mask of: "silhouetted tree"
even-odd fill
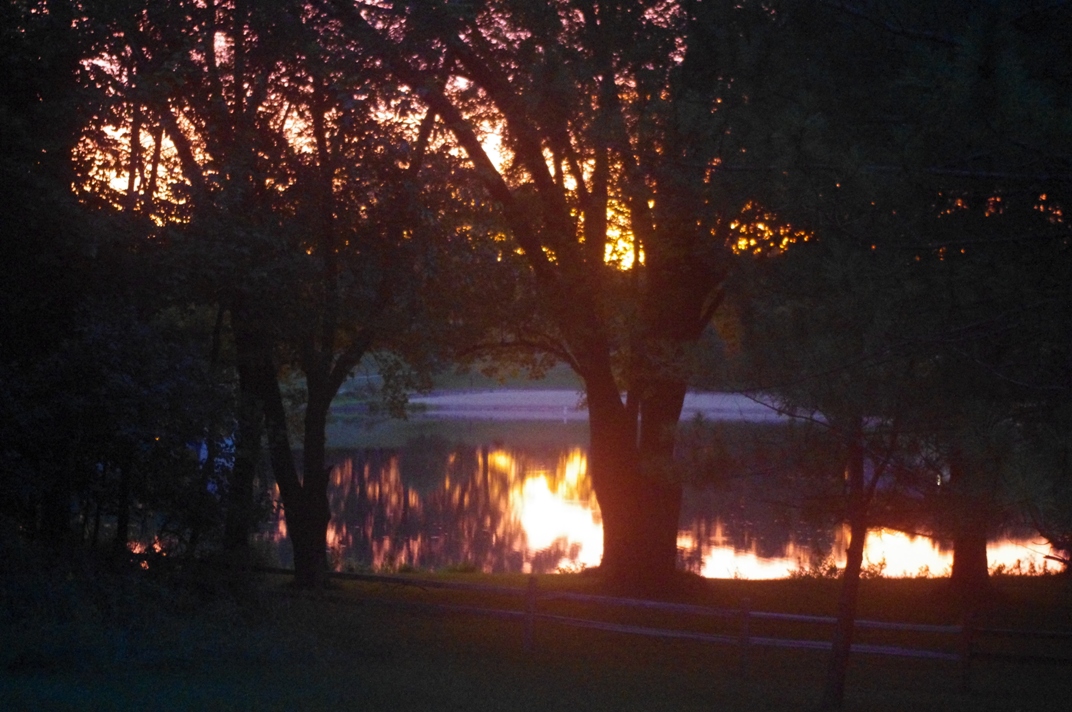
[[[491,198],[500,205],[511,236],[529,264],[539,318],[514,327],[496,346],[552,355],[570,365],[584,381],[591,433],[590,469],[604,521],[604,554],[601,568],[609,578],[634,588],[658,589],[674,573],[682,481],[672,465],[675,431],[699,338],[717,310],[742,227],[764,217],[748,174],[723,169],[764,140],[768,126],[751,104],[751,91],[759,91],[778,23],[758,4],[739,5],[591,2],[443,4],[411,3],[379,8],[340,1],[319,4],[442,118],[473,164]],[[488,124],[501,134],[506,153],[499,164],[479,139]],[[454,60],[447,84],[437,82],[437,58],[446,53]]]

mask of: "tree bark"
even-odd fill
[[[318,498],[324,502],[324,507],[319,506],[315,485],[319,478],[306,476],[303,480],[299,480],[287,431],[286,416],[275,368],[262,372],[260,380],[265,394],[265,423],[273,472],[280,489],[288,533],[294,551],[295,585],[302,588],[314,588],[322,586],[326,579],[326,529],[328,521],[325,491],[321,488]]]

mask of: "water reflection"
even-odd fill
[[[469,568],[487,572],[546,572],[597,566],[602,555],[602,529],[598,506],[587,475],[587,460],[584,448],[529,447],[525,449],[459,446],[435,437],[423,437],[402,448],[361,450],[335,453],[329,498],[332,515],[327,537],[335,569],[395,571],[409,567],[422,569]],[[687,492],[678,542],[683,566],[708,577],[766,579],[809,573],[819,575],[844,564],[849,530],[821,516],[788,515],[777,507],[746,506],[721,492],[694,489]],[[948,576],[953,552],[932,540],[882,528],[869,533],[865,551],[865,571],[874,576]],[[1026,539],[1002,539],[989,548],[990,568],[1017,573],[1035,573],[1054,568],[1043,557],[1051,551],[1042,541]],[[278,520],[266,537],[277,544],[281,565],[291,565],[284,521]]]
[[[698,544],[685,533],[679,536],[679,547],[701,549],[699,572],[705,577],[720,578],[773,579],[801,575],[828,576],[845,565],[848,542],[848,527],[843,527],[837,534],[833,549],[825,553],[788,541],[782,556],[760,556],[754,548],[742,549],[712,541]],[[869,531],[865,545],[863,569],[865,576],[908,577],[938,577],[951,575],[953,549],[925,536],[914,536],[898,531],[881,528]],[[1059,572],[1062,568],[1045,557],[1052,552],[1047,542],[1039,538],[1004,537],[990,543],[988,547],[988,562],[991,572],[1030,575]]]

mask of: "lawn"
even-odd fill
[[[752,648],[747,676],[742,675],[736,647],[642,637],[538,623],[532,653],[523,651],[521,623],[435,609],[440,604],[519,608],[518,600],[495,595],[349,581],[335,582],[326,593],[295,593],[281,576],[263,576],[205,594],[127,582],[128,592],[108,590],[113,601],[83,611],[51,610],[47,600],[28,616],[3,620],[0,660],[0,709],[111,710],[807,710],[817,701],[827,656],[824,652]],[[1065,710],[1067,667],[982,662],[975,664],[970,692],[960,692],[957,664],[856,655],[849,674],[847,710]],[[833,610],[838,583],[824,580],[749,581],[689,580],[673,598],[715,606],[735,606],[746,596],[755,610],[824,614]],[[1062,577],[997,579],[987,619],[1017,626],[1072,630],[1069,586]],[[944,580],[865,580],[860,617],[931,623],[955,622],[956,612],[943,593]],[[720,623],[596,606],[542,602],[540,610],[638,624],[715,630]],[[586,574],[540,577],[540,588],[598,592],[598,578]],[[751,633],[822,639],[829,634],[822,626],[784,627]],[[523,576],[439,575],[451,579],[524,587]],[[1065,643],[1054,652],[1072,656]],[[163,590],[167,605],[155,602]]]

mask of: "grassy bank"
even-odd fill
[[[105,617],[97,603],[73,593],[62,611],[47,602],[13,616],[9,600],[0,645],[0,709],[413,710],[806,710],[817,701],[826,653],[754,648],[747,678],[741,676],[736,648],[685,641],[670,641],[538,624],[533,654],[522,652],[520,623],[434,610],[416,604],[458,604],[517,608],[516,600],[481,594],[345,581],[320,594],[299,594],[287,588],[285,576],[265,576],[247,584],[216,587],[210,595],[171,594],[171,604],[160,604],[159,589],[125,577]],[[959,693],[956,664],[856,656],[851,667],[847,710],[1064,710],[1067,668],[977,663],[970,693]],[[674,598],[717,606],[735,606],[746,596],[755,610],[824,614],[832,611],[838,583],[824,580],[752,581],[688,581]],[[1067,582],[1050,578],[997,580],[988,616],[1012,625],[1072,629]],[[860,616],[888,620],[943,623],[957,617],[940,580],[865,580]],[[617,612],[580,604],[542,603],[548,610],[636,624],[718,628],[715,621],[669,619],[665,614]],[[598,579],[589,575],[540,577],[540,587],[598,592]],[[523,587],[523,576],[453,575],[457,578]],[[806,627],[777,630],[779,636],[824,639],[829,631]]]

